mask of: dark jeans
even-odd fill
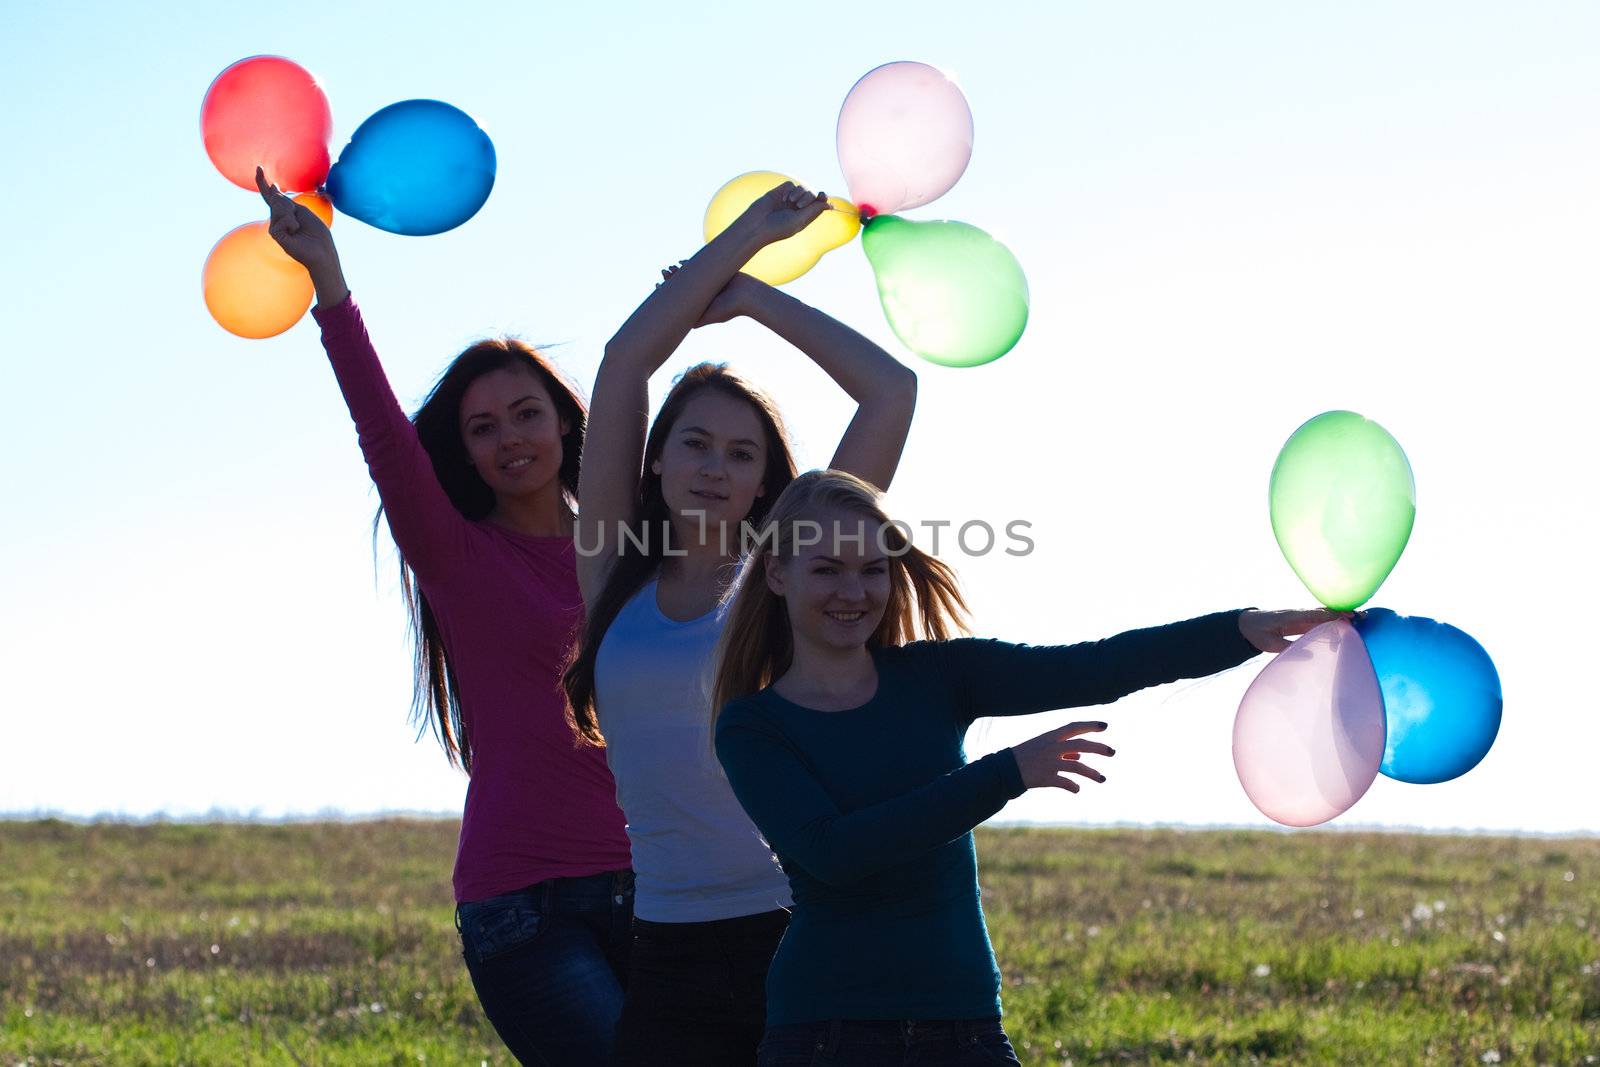
[[[788,922],[788,912],[779,910],[731,919],[689,923],[660,923],[635,919],[629,982],[617,1034],[617,1063],[620,1067],[682,1065],[697,1067],[752,1067],[764,1028],[766,972]]]
[[[521,1063],[549,1067],[610,1063],[628,964],[634,885],[631,870],[582,877],[549,879],[512,893],[457,905],[456,918],[466,964],[483,1010],[504,1043]]]
[[[805,1065],[832,1065],[836,1067],[979,1067],[1020,1064],[997,1016],[983,1019],[933,1020],[840,1020],[779,1026],[768,1030],[759,1050],[758,1067],[801,1067]]]

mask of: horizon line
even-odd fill
[[[215,808],[204,813],[175,815],[165,812],[140,815],[118,812],[102,812],[87,816],[58,810],[36,809],[32,811],[0,811],[0,823],[47,822],[53,821],[84,825],[276,825],[330,823],[354,823],[399,820],[460,822],[461,816],[456,812],[416,809],[389,809],[359,812],[326,809],[311,813],[289,813],[273,816]],[[1467,827],[1427,827],[1410,824],[1326,823],[1311,827],[1231,823],[1117,822],[1097,823],[1050,820],[1009,819],[989,821],[979,825],[997,828],[1100,830],[1166,830],[1192,832],[1240,832],[1293,833],[1308,832],[1379,833],[1444,836],[1563,838],[1600,838],[1600,829],[1541,830],[1518,828]]]

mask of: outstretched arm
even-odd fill
[[[390,529],[408,563],[420,576],[432,577],[464,553],[468,524],[441,487],[430,459],[396,399],[345,282],[339,257],[328,227],[304,205],[297,204],[266,181],[258,167],[257,185],[271,213],[269,232],[283,250],[307,269],[317,290],[316,319],[321,327],[323,343],[358,432],[358,441],[380,495]]]
[[[1111,703],[1138,690],[1183,679],[1205,677],[1237,665],[1264,651],[1278,651],[1289,646],[1285,638],[1306,631],[1337,616],[1327,610],[1267,612],[1252,609],[1227,611],[1167,625],[1125,632],[1103,640],[1062,646],[1032,646],[985,639],[964,638],[943,642],[937,646],[967,718],[1028,714],[1040,711]]]
[[[724,287],[763,246],[797,233],[829,207],[825,198],[786,182],[759,198],[736,221],[660,283],[608,342],[592,393],[580,483],[579,544],[602,546],[596,554],[580,553],[577,572],[585,603],[592,606],[619,547],[618,525],[634,520],[648,419],[648,379],[670,357]]]

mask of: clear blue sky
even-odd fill
[[[1380,781],[1347,822],[1553,831],[1600,828],[1591,767],[1600,738],[1589,611],[1597,599],[1593,388],[1600,264],[1600,7],[1587,3],[1261,3],[722,5],[125,5],[8,0],[0,17],[0,121],[9,205],[0,275],[7,409],[0,426],[0,647],[7,687],[0,751],[0,811],[165,813],[459,810],[464,780],[406,726],[409,652],[386,544],[374,571],[368,528],[376,501],[311,322],[260,343],[232,339],[206,316],[198,276],[212,242],[262,209],[206,161],[196,122],[202,93],[223,66],[257,52],[292,56],[322,78],[334,108],[336,153],[362,118],[400,98],[439,97],[469,111],[496,142],[500,177],[487,207],[463,228],[435,238],[397,238],[343,217],[335,225],[350,280],[404,404],[414,405],[452,354],[476,336],[507,330],[545,344],[587,386],[605,341],[667,264],[694,251],[706,198],[735,173],[774,168],[841,195],[832,124],[853,79],[885,60],[919,58],[957,74],[977,119],[973,164],[952,193],[912,216],[972,221],[1007,241],[1030,276],[1034,317],[1019,347],[992,367],[955,371],[922,364],[919,418],[891,502],[903,518],[1029,519],[1039,549],[1029,558],[957,559],[987,635],[1045,643],[1081,639],[1228,606],[1309,604],[1270,536],[1266,479],[1284,437],[1314,413],[1348,407],[1383,422],[1408,450],[1418,481],[1418,521],[1409,549],[1375,603],[1452,622],[1478,637],[1500,666],[1507,708],[1497,748],[1464,780],[1428,788]],[[1131,699],[1111,713],[1117,762],[1106,790],[1028,795],[1008,818],[1259,824],[1228,759],[1231,715],[1256,665],[1213,680]],[[696,333],[659,381],[699,358],[728,358],[778,394],[808,464],[824,463],[850,409],[816,368],[756,328],[740,323]],[[791,289],[896,351],[858,244],[835,252]],[[974,753],[1030,736],[1065,714],[978,726]]]

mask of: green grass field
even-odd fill
[[[1007,1027],[1024,1063],[1600,1064],[1600,840],[1364,834],[993,829],[978,834],[986,908],[1003,975]],[[455,823],[399,820],[349,824],[76,825],[59,822],[0,822],[0,1064],[509,1064],[478,1008],[460,958],[449,906]]]

